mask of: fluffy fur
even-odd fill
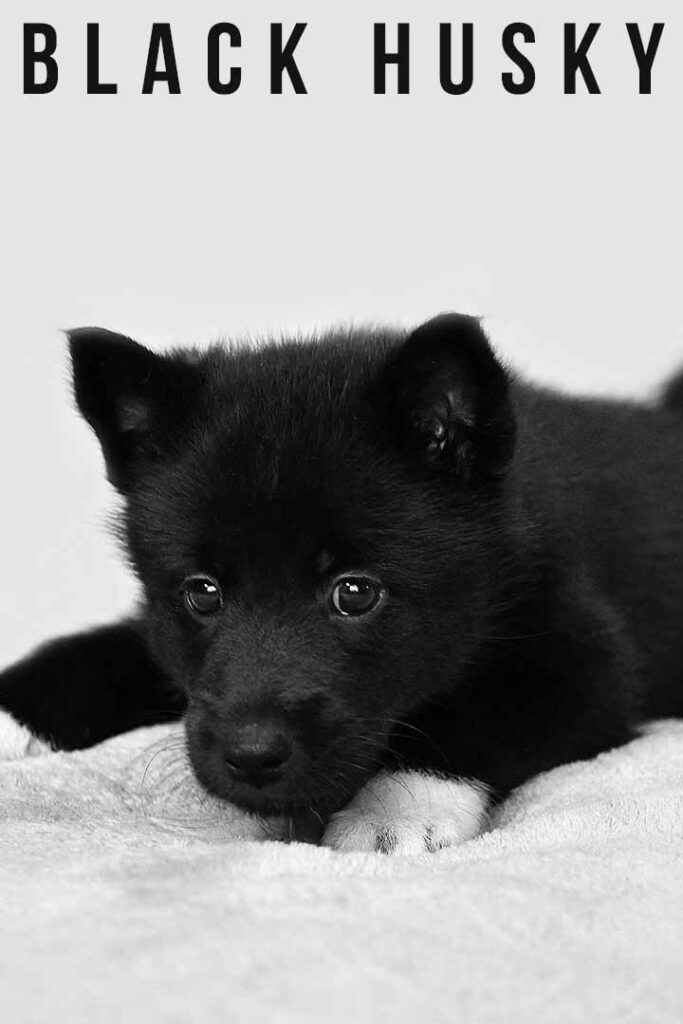
[[[123,528],[131,562],[144,588],[144,607],[138,619],[50,645],[0,677],[0,701],[17,719],[59,747],[84,746],[135,725],[185,714],[189,758],[200,782],[211,792],[262,814],[286,812],[324,825],[380,773],[426,772],[478,781],[498,799],[534,774],[626,742],[646,717],[683,714],[683,402],[680,381],[672,383],[659,407],[566,397],[512,380],[473,318],[446,314],[409,333],[357,331],[315,339],[157,355],[127,338],[92,328],[71,332],[76,401],[101,442],[109,477],[126,500]],[[334,585],[348,577],[374,580],[382,599],[366,615],[342,616],[334,608]],[[184,580],[207,573],[222,594],[222,608],[201,620],[189,613]],[[261,760],[258,774],[238,767],[245,755]]]
[[[332,814],[324,833],[322,843],[340,851],[380,852],[390,854],[411,854],[430,852],[461,843],[480,834],[487,821],[488,794],[484,786],[466,780],[444,778],[433,772],[396,771],[379,773],[368,782],[343,810]]]

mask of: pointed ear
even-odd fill
[[[464,481],[475,483],[495,478],[505,470],[514,450],[515,426],[509,395],[509,376],[492,350],[477,318],[457,314],[443,314],[419,326],[391,358],[388,367],[388,380],[395,431],[401,446],[411,451],[428,466],[458,475]]]
[[[194,405],[199,386],[199,375],[196,367],[178,356],[160,356],[127,337],[99,328],[81,328],[67,332],[72,362],[74,390],[77,406],[98,437],[104,454],[108,478],[123,494],[130,490],[143,466],[170,449],[186,422]]]

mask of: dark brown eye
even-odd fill
[[[182,588],[185,607],[196,619],[205,620],[218,614],[223,608],[223,597],[219,584],[209,576],[204,574],[197,574],[187,578],[183,583]]]
[[[376,580],[361,576],[350,576],[342,578],[335,584],[331,598],[333,607],[338,614],[347,617],[358,617],[369,613],[378,605],[384,596],[384,592],[381,586]]]

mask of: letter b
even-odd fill
[[[54,91],[58,83],[58,66],[54,56],[57,45],[57,35],[53,26],[46,23],[25,23],[24,28],[24,94],[45,94]],[[45,68],[45,78],[42,82],[36,80],[36,69],[38,64],[42,64]],[[43,49],[37,50],[36,45],[38,36],[42,36],[44,42]]]

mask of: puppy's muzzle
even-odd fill
[[[275,781],[280,775],[293,754],[293,741],[280,723],[266,719],[246,722],[229,730],[222,730],[220,741],[222,758],[229,773],[236,781],[259,788]]]

